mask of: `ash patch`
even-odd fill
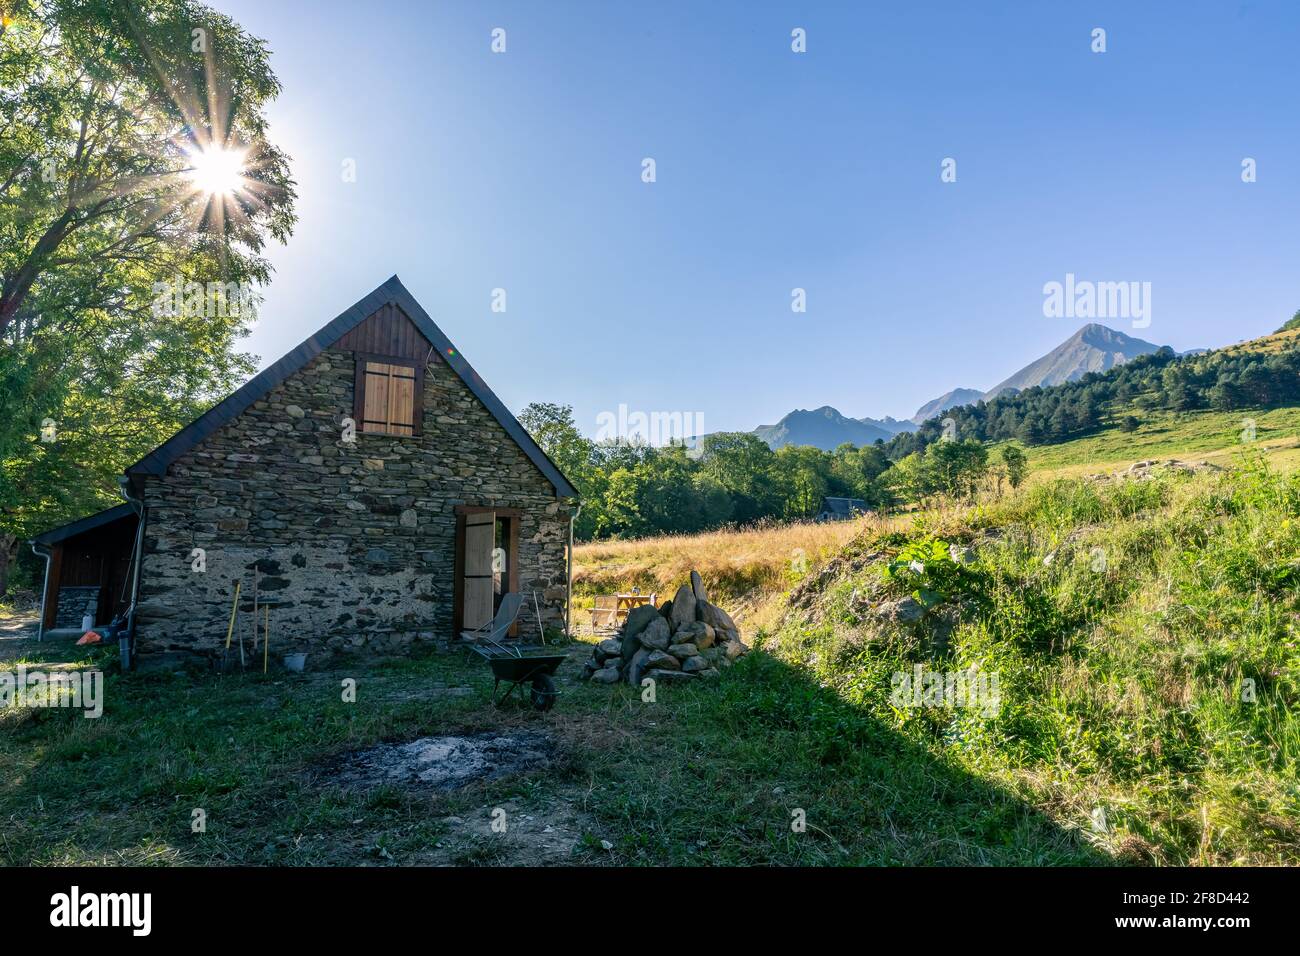
[[[490,780],[546,766],[552,761],[553,744],[547,735],[534,732],[502,734],[489,732],[476,735],[427,737],[401,744],[384,744],[339,758],[333,769],[335,781],[347,785],[377,786],[385,784],[402,786],[451,790],[475,781]]]

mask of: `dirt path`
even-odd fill
[[[42,646],[36,641],[38,619],[35,612],[17,614],[0,619],[0,662],[16,660],[28,655],[33,649]]]

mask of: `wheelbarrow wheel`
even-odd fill
[[[532,706],[539,711],[547,711],[553,707],[558,694],[554,680],[549,674],[538,674],[532,679],[530,695]]]

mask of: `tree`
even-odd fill
[[[972,496],[987,473],[987,448],[983,443],[973,439],[960,441],[941,441],[929,446],[925,454],[925,464],[932,476],[936,489],[951,495],[966,497]]]
[[[912,452],[896,462],[881,478],[897,497],[903,501],[918,502],[922,501],[936,490],[931,471],[926,464],[924,454],[920,452]]]
[[[43,525],[78,516],[88,504],[113,501],[117,473],[253,370],[253,359],[234,348],[256,315],[256,289],[269,279],[270,266],[260,255],[267,238],[286,239],[293,227],[295,194],[286,156],[268,142],[264,106],[280,91],[264,46],[230,19],[190,0],[18,0],[0,30],[0,403],[0,594],[18,541]],[[199,166],[242,155],[243,176],[229,176],[231,191],[200,188]]]
[[[1028,463],[1027,458],[1023,450],[1017,446],[1008,444],[1003,446],[1000,451],[1002,467],[1008,482],[1013,489],[1018,488],[1023,482],[1028,470]]]
[[[731,519],[742,523],[751,521],[771,513],[776,504],[772,479],[774,455],[767,443],[752,433],[715,433],[703,437],[700,443],[701,454],[699,460],[701,474],[732,497]]]
[[[528,404],[520,413],[518,419],[520,423],[538,445],[581,492],[583,482],[587,480],[593,463],[593,443],[582,435],[576,425],[571,406],[544,402]]]
[[[830,466],[830,456],[816,447],[785,445],[775,453],[775,478],[784,516],[794,518],[805,518],[814,515],[828,491]]]

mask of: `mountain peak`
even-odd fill
[[[984,396],[986,400],[1010,388],[1021,390],[1036,386],[1048,386],[1078,379],[1091,372],[1102,372],[1138,356],[1158,351],[1160,347],[1098,323],[1088,323],[1046,355],[1027,366],[997,385]]]

